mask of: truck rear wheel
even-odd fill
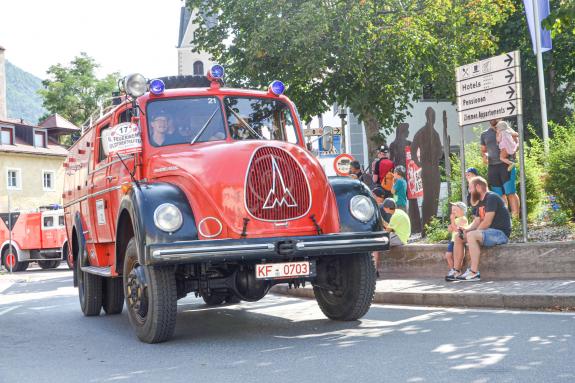
[[[82,271],[80,259],[76,260],[76,271],[77,277],[79,298],[82,311],[85,316],[95,316],[99,315],[102,307],[102,277]]]
[[[177,295],[174,269],[170,267],[149,267],[139,264],[135,238],[131,238],[128,244],[124,258],[123,279],[124,293],[130,322],[140,340],[146,343],[158,343],[168,340],[173,334],[175,329],[177,309]]]
[[[60,264],[60,260],[49,260],[51,261],[45,260],[47,261],[37,261],[38,265],[43,269],[50,269],[57,268]]]
[[[123,309],[124,302],[123,279],[121,278],[105,278],[103,285],[103,301],[102,306],[104,310],[107,315],[111,315],[120,314]]]
[[[10,270],[10,263],[12,266],[12,272],[16,272],[25,271],[29,265],[29,261],[18,261],[18,254],[16,249],[12,247],[12,249],[8,245],[2,252],[1,258],[2,264],[7,270]]]
[[[314,285],[314,293],[319,306],[323,313],[329,318],[334,320],[349,321],[357,320],[365,315],[370,307],[375,293],[376,275],[375,266],[370,253],[354,255],[347,255],[334,257],[321,269],[327,273],[326,277],[327,285]]]

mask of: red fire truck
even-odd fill
[[[361,183],[346,177],[328,179],[317,160],[306,150],[296,107],[283,93],[284,85],[279,81],[272,82],[268,91],[224,88],[222,66],[214,65],[206,76],[168,77],[149,81],[139,74],[128,76],[121,83],[125,99],[100,117],[71,148],[65,164],[66,176],[63,197],[67,232],[74,266],[74,282],[78,289],[81,309],[86,316],[121,313],[125,301],[130,322],[140,340],[149,343],[163,342],[172,336],[175,327],[177,300],[192,292],[210,305],[263,299],[273,285],[283,283],[295,288],[311,282],[319,306],[326,316],[335,320],[357,320],[368,311],[374,295],[376,272],[370,252],[388,248],[388,237],[383,228],[379,211],[367,188]]]
[[[1,260],[4,267],[15,272],[26,270],[30,262],[36,261],[41,268],[46,269],[57,268],[63,258],[68,253],[66,231],[64,225],[64,210],[49,209],[41,212],[18,212],[0,214],[1,219],[0,228]]]

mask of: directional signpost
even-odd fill
[[[523,144],[522,94],[521,89],[521,71],[519,51],[514,51],[456,68],[458,117],[461,130],[461,157],[462,175],[465,175],[464,126],[471,125],[495,119],[502,119],[517,116],[517,122],[520,142],[521,204],[521,211],[523,227],[523,240],[527,242],[527,232]],[[466,200],[466,182],[464,176],[462,182],[462,199]]]
[[[459,118],[460,125],[470,125],[494,119],[514,116],[522,114],[521,89],[521,78],[519,52],[515,51],[460,67],[456,69],[457,85],[457,95]]]

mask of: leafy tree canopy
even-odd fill
[[[551,13],[544,22],[545,27],[552,31],[553,38],[560,34],[566,32],[575,35],[575,2],[572,0],[560,0],[558,1],[554,1],[551,5]]]
[[[288,84],[288,94],[297,104],[304,120],[327,110],[334,102],[347,105],[366,123],[370,148],[378,144],[380,126],[389,131],[402,119],[412,102],[421,98],[423,84],[432,84],[437,97],[454,100],[455,86],[454,72],[456,67],[495,52],[498,38],[493,33],[494,26],[503,23],[515,9],[512,0],[338,0],[187,0],[188,7],[201,10],[195,22],[201,25],[194,38],[197,49],[209,52],[215,60],[226,66],[229,84],[236,86],[264,87],[277,77]],[[208,29],[205,16],[217,16],[217,23]]]
[[[42,82],[44,89],[38,90],[43,99],[43,106],[48,110],[49,114],[58,113],[79,127],[89,119],[90,115],[96,111],[99,107],[111,104],[111,93],[116,88],[118,73],[109,74],[101,80],[96,77],[95,71],[99,66],[93,59],[83,52],[72,60],[68,67],[61,64],[52,65],[47,72],[50,77]]]

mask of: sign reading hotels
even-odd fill
[[[456,68],[457,90],[457,99],[460,126],[487,121],[492,119],[509,117],[522,114],[520,58],[518,50]]]

